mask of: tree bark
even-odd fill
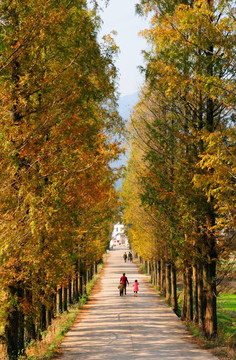
[[[160,285],[160,291],[163,296],[166,296],[166,285],[165,268],[165,260],[163,259],[160,260],[161,267],[161,271],[160,278],[161,276]]]
[[[47,309],[46,312],[46,329],[49,329],[47,328],[51,325],[52,319],[52,311],[51,309]]]
[[[69,304],[72,304],[73,302],[72,286],[72,280],[70,277],[68,285],[68,300]]]
[[[208,339],[216,336],[217,330],[217,324],[216,303],[216,279],[215,281],[216,273],[216,265],[214,261],[212,259],[212,262],[208,264],[205,264],[205,272],[204,272],[206,276],[206,302],[205,323],[205,333]]]
[[[77,272],[74,276],[73,281],[73,302],[78,302],[79,300],[79,279],[78,274]]]
[[[183,296],[181,312],[181,319],[184,320],[186,319],[187,309],[187,303],[186,286],[186,274],[184,271],[183,278]]]
[[[94,264],[94,274],[97,274],[98,271],[97,266],[97,261],[95,261]]]
[[[63,299],[63,311],[67,311],[68,309],[68,297],[67,290],[68,290],[66,286],[63,286],[63,291],[62,295]]]
[[[44,304],[42,304],[41,307],[41,312],[40,327],[41,331],[45,331],[46,329],[46,308]]]
[[[79,296],[83,296],[83,277],[80,271],[79,276]]]
[[[14,299],[14,303],[12,310],[10,314],[8,314],[7,324],[5,328],[5,332],[7,343],[7,353],[10,360],[17,360],[19,354],[23,354],[24,350],[24,316],[21,310],[19,305],[20,301],[23,297],[23,290],[19,287],[15,287],[11,286],[13,287],[9,287],[9,290],[11,298]]]
[[[157,272],[158,281],[157,283],[159,291],[161,291],[161,261],[159,260],[158,259],[157,266],[158,267]]]
[[[171,267],[171,305],[173,310],[177,315],[178,313],[178,309],[177,292],[176,275],[176,269],[174,264],[172,264]]]
[[[145,265],[145,271],[147,275],[148,273],[148,263],[146,259],[144,263]]]
[[[27,315],[25,317],[25,344],[28,344],[31,340],[32,339],[36,339],[36,332],[34,320],[35,320],[30,310]],[[29,305],[29,307],[32,307],[33,301],[33,296],[32,291],[26,290],[25,292],[25,296],[26,300]]]
[[[198,323],[198,289],[197,272],[197,266],[195,263],[193,266],[193,277],[192,275],[193,283],[193,321],[196,323]]]
[[[166,296],[165,296],[168,303],[170,304],[171,302],[171,264],[168,262],[166,262]]]
[[[63,309],[62,304],[62,287],[60,287],[57,291],[56,307],[57,314],[58,314],[62,313]]]
[[[192,282],[192,267],[190,266],[189,265],[186,269],[186,307],[187,305],[186,317],[187,321],[192,321],[193,319],[193,301]]]
[[[157,261],[158,260],[154,259],[154,283],[156,287],[158,284],[158,272],[157,265]]]
[[[83,294],[87,294],[86,285],[87,287],[87,282],[86,269],[83,273]]]

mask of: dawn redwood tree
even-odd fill
[[[230,11],[231,2],[205,1],[149,1],[143,0],[137,8],[140,13],[152,12],[152,26],[143,33],[152,46],[151,51],[146,54],[147,66],[145,70],[149,89],[149,97],[155,92],[159,105],[164,101],[172,119],[172,130],[171,134],[176,138],[174,152],[170,143],[166,144],[167,149],[172,155],[172,163],[166,162],[166,166],[160,167],[161,153],[153,157],[151,150],[144,160],[148,169],[155,169],[154,175],[147,172],[146,181],[146,205],[151,206],[164,198],[163,207],[166,202],[166,187],[170,184],[169,216],[173,222],[172,203],[177,198],[177,212],[175,224],[180,224],[179,232],[184,239],[173,243],[178,252],[179,260],[186,276],[186,315],[189,321],[193,318],[193,302],[195,298],[195,312],[198,307],[200,312],[196,315],[208,338],[215,336],[217,330],[216,307],[216,263],[222,253],[222,241],[218,241],[221,236],[217,225],[223,217],[230,227],[232,223],[232,212],[222,215],[224,193],[231,194],[231,185],[233,181],[233,156],[231,149],[234,118],[233,113],[235,106],[235,72],[231,63],[235,58],[235,50],[232,44],[235,31],[235,21]],[[216,159],[212,157],[210,140],[218,138],[219,131],[222,133],[220,145],[215,142],[215,148],[228,150],[229,161],[222,159],[222,165],[218,166]],[[218,184],[220,169],[227,165],[228,170],[227,175],[227,190],[221,191]],[[161,143],[153,126],[147,125],[146,130],[149,134],[149,144]],[[192,287],[192,278],[196,273],[196,268],[203,277],[203,284],[200,276]],[[165,142],[166,131],[156,123],[157,128]],[[155,179],[165,178],[162,187],[156,185]],[[223,242],[223,249],[232,249],[227,241]],[[211,176],[214,182],[209,186]],[[174,230],[174,238],[176,236],[177,226]],[[155,161],[160,162],[155,168]],[[173,177],[168,177],[169,172]],[[152,189],[157,189],[155,194]],[[162,120],[166,115],[162,114]],[[216,185],[218,190],[214,191]]]
[[[132,147],[131,158],[128,167],[123,189],[124,203],[124,216],[126,223],[132,223],[132,227],[129,230],[132,246],[140,255],[152,263],[152,267],[155,274],[154,281],[159,283],[159,289],[172,305],[174,310],[177,312],[175,265],[177,247],[176,242],[178,237],[176,209],[178,205],[173,186],[174,164],[175,160],[173,150],[176,146],[176,141],[173,135],[177,129],[173,122],[164,100],[160,102],[160,97],[157,96],[158,92],[152,90],[152,95],[147,91],[145,91],[132,117],[131,128],[132,134]],[[136,181],[138,185],[136,189],[140,209],[138,209],[137,201],[134,201],[134,185]],[[140,220],[135,219],[140,212]],[[131,240],[135,237],[137,239],[135,243]],[[172,229],[176,228],[175,233]]]
[[[118,142],[113,140],[111,134],[119,128],[121,123],[116,111],[115,81],[116,70],[112,62],[116,48],[112,43],[99,46],[96,38],[99,22],[95,9],[88,11],[85,1],[62,1],[26,1],[16,2],[1,1],[0,8],[1,25],[0,40],[1,55],[0,64],[1,98],[0,110],[2,123],[0,133],[3,146],[0,151],[1,173],[0,179],[1,187],[0,197],[1,203],[0,290],[4,300],[1,305],[1,311],[9,359],[17,359],[18,355],[24,351],[25,341],[35,337],[45,328],[45,310],[52,312],[54,305],[53,300],[58,286],[67,284],[69,278],[74,274],[78,260],[83,259],[85,266],[89,267],[92,261],[100,258],[106,247],[106,242],[103,236],[115,212],[117,204],[117,196],[113,186],[116,179],[108,163],[117,157],[120,151]],[[81,255],[81,233],[86,231],[90,233],[85,240],[89,245]]]

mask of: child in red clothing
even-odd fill
[[[137,280],[136,279],[133,285],[134,291],[134,296],[137,297],[137,294],[139,290],[138,286],[139,284]]]

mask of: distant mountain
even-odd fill
[[[134,106],[138,101],[138,94],[136,91],[136,93],[129,95],[121,97],[118,102],[119,108],[119,112],[121,116],[123,119],[127,119],[131,113]]]
[[[118,107],[119,113],[124,120],[127,120],[124,122],[128,123],[128,119],[130,115],[132,112],[133,107],[135,106],[138,101],[138,93],[133,94],[121,97],[118,102],[119,108]],[[121,154],[119,160],[112,162],[111,166],[114,168],[119,168],[123,165],[124,167],[125,165],[126,167],[129,156],[128,154]],[[121,189],[122,187],[123,180],[122,178],[117,181],[116,185],[116,189]]]

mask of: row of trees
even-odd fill
[[[171,304],[174,310],[178,311],[178,300],[176,286],[176,278],[183,274],[183,291],[182,318],[199,324],[209,339],[217,334],[217,315],[216,310],[217,288],[217,265],[222,259],[226,259],[235,247],[233,229],[235,225],[235,127],[235,19],[232,1],[200,0],[173,1],[151,0],[142,0],[137,9],[142,15],[152,13],[151,28],[143,32],[150,45],[150,51],[145,54],[147,65],[145,71],[147,81],[131,119],[131,155],[123,188],[124,212],[125,223],[133,225],[128,227],[130,240],[133,248],[148,265],[153,281]]]
[[[86,280],[96,269],[96,265],[106,248],[110,224],[117,208],[117,197],[113,186],[118,175],[109,166],[110,162],[118,157],[121,150],[118,141],[112,140],[114,132],[119,132],[122,125],[116,109],[116,70],[112,61],[117,49],[108,36],[102,46],[97,43],[97,34],[100,24],[96,3],[89,10],[85,0],[47,0],[27,0],[15,1],[1,0],[0,5],[0,81],[1,85],[0,98],[1,125],[0,130],[1,145],[0,152],[0,209],[1,213],[0,224],[0,325],[1,338],[5,342],[9,359],[16,359],[31,339],[40,338],[40,334],[50,323],[55,313],[63,310],[62,297],[66,309],[67,297],[70,301],[77,300],[84,291]]]

